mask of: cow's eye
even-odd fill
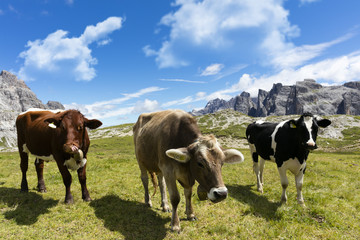
[[[204,166],[201,162],[197,162],[198,166],[202,168],[204,168]]]
[[[79,125],[77,128],[78,131],[81,131],[82,129],[81,125],[80,127]]]

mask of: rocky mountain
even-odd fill
[[[7,71],[3,70],[0,74],[0,151],[2,148],[16,146],[16,136],[15,121],[18,114],[27,110],[30,108],[53,109],[64,109],[64,106],[58,102],[50,101],[46,104],[42,103],[25,83],[24,81],[20,80],[14,75]]]
[[[314,114],[323,115],[345,114],[352,115],[360,115],[360,81],[346,83],[340,86],[324,86],[311,79],[306,79],[291,86],[285,86],[280,83],[274,84],[272,88],[269,92],[259,89],[258,96],[256,99],[252,99],[249,93],[243,92],[239,95],[227,101],[220,99],[215,99],[208,102],[204,109],[191,111],[193,115],[197,116],[216,112],[223,109],[231,109],[255,117],[276,116],[296,114],[301,114],[305,112],[310,112]]]

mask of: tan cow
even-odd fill
[[[244,158],[241,152],[233,149],[225,150],[222,149],[214,136],[203,136],[200,131],[194,118],[189,114],[180,110],[169,110],[158,112],[145,114],[141,114],[133,129],[134,135],[135,151],[137,159],[141,172],[141,178],[145,191],[145,203],[151,207],[152,205],[148,189],[148,172],[153,176],[157,173],[162,202],[161,206],[163,211],[169,211],[169,207],[166,195],[166,186],[167,186],[173,210],[172,209],[171,229],[174,231],[180,231],[180,223],[177,211],[177,207],[180,200],[180,196],[176,184],[176,179],[184,188],[184,192],[186,200],[186,209],[187,219],[192,220],[196,220],[193,210],[191,200],[192,192],[192,188],[196,180],[199,184],[199,189],[204,189],[207,193],[207,197],[213,202],[218,202],[224,200],[227,196],[228,191],[224,184],[221,173],[221,168],[224,163],[233,163],[242,162]]]

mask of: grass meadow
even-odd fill
[[[153,198],[153,209],[147,208],[144,204],[143,189],[133,147],[132,137],[114,137],[112,138],[92,140],[88,156],[87,179],[89,191],[93,201],[84,203],[81,198],[81,192],[76,172],[71,173],[73,177],[72,190],[75,204],[69,205],[64,204],[65,188],[55,162],[45,163],[44,175],[47,192],[42,194],[36,191],[37,182],[34,159],[30,160],[28,173],[29,193],[20,193],[21,170],[19,166],[20,160],[17,152],[0,153],[0,239],[360,239],[360,170],[359,153],[328,153],[315,151],[309,156],[307,169],[304,180],[303,193],[306,205],[305,209],[298,205],[296,199],[296,190],[293,175],[289,172],[288,203],[280,205],[281,187],[275,163],[265,164],[264,182],[264,194],[257,193],[255,185],[256,181],[252,169],[252,163],[248,149],[240,149],[246,158],[244,163],[233,165],[223,165],[223,178],[229,190],[229,198],[215,205],[208,201],[199,201],[195,193],[197,184],[194,188],[193,201],[197,221],[186,221],[185,204],[182,188],[178,186],[182,196],[179,208],[182,232],[178,233],[170,232],[171,213],[163,213],[160,209],[160,196],[159,191]]]

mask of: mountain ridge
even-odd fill
[[[47,104],[43,104],[36,96],[26,84],[25,82],[19,79],[13,74],[7,71],[3,70],[0,74],[0,150],[4,148],[16,146],[16,133],[15,122],[16,118],[20,113],[25,111],[31,108],[50,109],[65,109],[61,103],[54,101],[50,101],[49,100]]]
[[[209,101],[203,109],[197,110],[193,110],[191,113],[196,116],[212,113],[225,109],[231,109],[248,115],[254,117],[277,116],[299,114],[306,112],[310,112],[319,115],[332,115],[337,114],[360,115],[360,81],[348,82],[342,85],[334,86],[324,86],[311,79],[304,79],[304,81],[300,81],[293,85],[289,86],[278,83],[274,84],[270,91],[259,89],[257,98],[251,98],[250,94],[245,91],[238,95],[228,101],[221,99],[214,99]]]

